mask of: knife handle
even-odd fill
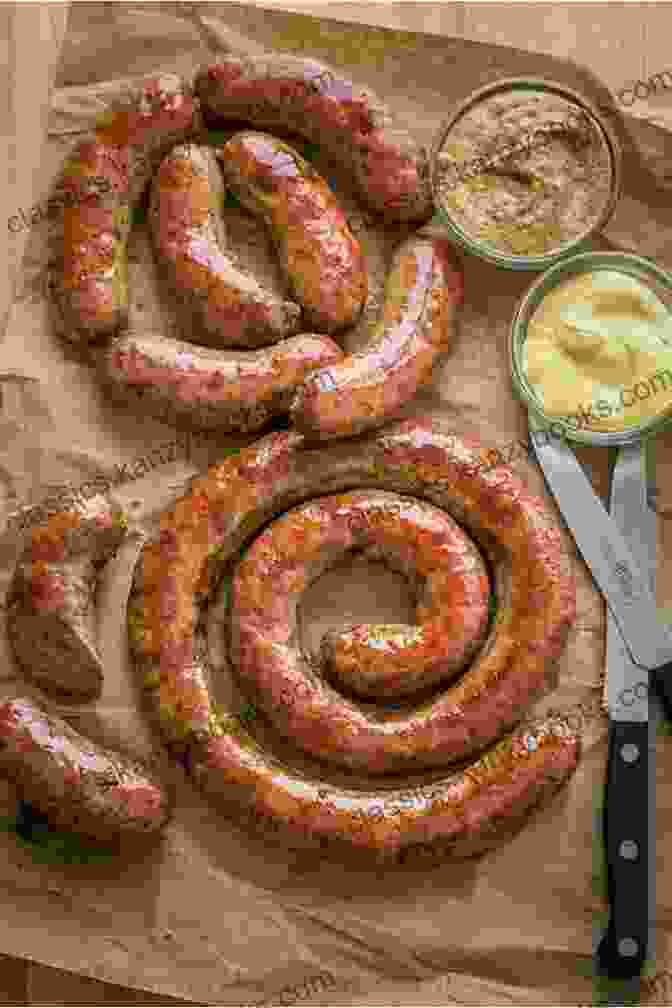
[[[665,717],[668,722],[672,723],[672,663],[669,663],[654,670],[650,673],[652,685],[656,691],[661,703]]]
[[[606,787],[603,823],[607,865],[607,884],[610,907],[609,925],[598,949],[598,962],[609,977],[628,979],[639,975],[646,959],[649,923],[649,731],[647,722],[627,722],[610,720]]]

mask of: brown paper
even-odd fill
[[[152,759],[178,793],[177,811],[161,850],[140,863],[62,867],[37,865],[11,834],[0,833],[0,950],[121,984],[194,1000],[227,1004],[590,1004],[594,912],[604,906],[591,890],[593,817],[604,779],[606,723],[598,709],[605,629],[603,605],[568,535],[564,535],[577,577],[578,615],[559,668],[557,687],[534,710],[568,712],[584,733],[584,753],[575,776],[553,801],[536,813],[516,838],[482,858],[425,869],[367,872],[276,848],[273,838],[252,838],[208,805],[161,750],[138,708],[136,682],[125,652],[125,600],[140,539],[133,535],[105,571],[99,594],[100,637],[106,676],[103,696],[95,705],[59,708],[85,734]],[[549,57],[498,47],[361,26],[228,4],[105,5],[72,6],[42,158],[42,200],[68,152],[127,77],[174,70],[189,76],[220,48],[251,51],[258,45],[313,54],[346,69],[393,105],[420,141],[429,144],[452,104],[479,84],[504,75],[552,76],[609,105],[629,147],[625,194],[606,236],[614,245],[635,248],[672,268],[672,214],[641,161],[642,149],[656,166],[672,142],[660,128],[622,122],[606,91],[588,72]],[[211,435],[185,440],[178,430],[105,403],[92,370],[59,340],[52,326],[43,280],[50,246],[47,220],[32,225],[18,293],[11,310],[2,358],[0,433],[0,587],[4,593],[23,539],[9,516],[20,506],[37,504],[64,483],[77,488],[100,472],[113,479],[116,498],[133,509],[135,530],[151,530],[157,513],[236,438]],[[466,304],[456,344],[410,411],[427,408],[498,447],[526,438],[526,416],[512,394],[507,357],[507,329],[517,300],[532,278],[464,257]],[[316,585],[304,607],[309,641],[357,613],[357,620],[404,617],[409,602],[400,584],[361,563]],[[364,241],[372,292],[365,319],[346,339],[347,348],[358,346],[375,308],[398,232],[376,230],[335,169],[331,176],[351,223]],[[131,243],[132,326],[171,332],[172,314],[159,302],[147,236],[139,223]],[[232,210],[225,226],[241,260],[279,291],[278,274],[260,224]],[[665,908],[672,905],[672,873],[665,875],[663,838],[672,810],[662,785],[671,745],[663,739],[659,748],[659,964],[672,959]],[[581,449],[598,490],[606,490],[607,458],[600,450]],[[545,495],[541,473],[517,451],[513,464],[532,489]],[[17,671],[3,632],[2,689],[11,692]],[[161,449],[164,463],[135,479],[133,464]],[[11,813],[13,792],[5,786],[0,799]]]

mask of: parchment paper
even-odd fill
[[[557,688],[534,711],[567,711],[584,732],[584,755],[573,779],[512,841],[479,859],[414,870],[362,871],[275,848],[273,839],[252,838],[205,803],[161,750],[138,709],[136,686],[126,653],[125,600],[140,537],[134,534],[107,569],[99,593],[100,638],[107,679],[101,701],[88,707],[56,707],[86,734],[153,760],[177,792],[177,812],[162,849],[144,861],[64,867],[37,864],[12,834],[0,834],[0,950],[113,982],[209,1003],[420,1004],[590,1004],[594,914],[604,909],[603,897],[592,887],[594,815],[604,782],[606,721],[599,711],[605,628],[603,604],[568,535],[564,538],[577,574],[578,616],[559,668]],[[228,4],[136,5],[73,5],[42,156],[43,200],[64,157],[126,77],[173,69],[188,76],[221,48],[253,50],[257,44],[324,57],[379,92],[427,145],[454,102],[481,83],[505,75],[545,75],[564,81],[607,105],[627,143],[626,193],[606,234],[610,242],[648,254],[672,269],[672,213],[668,194],[655,183],[672,141],[659,127],[623,122],[607,92],[588,72],[551,58],[499,47],[352,25]],[[181,492],[194,474],[242,439],[211,436],[186,440],[177,430],[106,404],[91,369],[54,332],[44,285],[50,224],[36,217],[2,348],[0,585],[3,595],[24,538],[9,516],[20,507],[37,504],[64,483],[77,488],[100,472],[112,479],[117,499],[133,507],[135,531],[150,530],[157,512]],[[526,438],[526,416],[512,395],[506,350],[509,319],[532,275],[504,272],[465,255],[466,305],[455,346],[410,411],[431,409],[455,427],[501,447]],[[309,638],[351,619],[408,618],[408,597],[395,578],[360,563],[315,585],[305,607]],[[338,169],[315,161],[330,179],[365,246],[372,290],[365,321],[345,339],[354,348],[374,315],[389,256],[403,232],[379,231],[350,195]],[[139,214],[131,245],[132,325],[171,331],[171,313],[158,301],[147,237]],[[672,871],[665,872],[665,838],[672,810],[663,786],[672,740],[661,738],[658,750],[658,971],[671,959]],[[229,241],[267,283],[279,287],[279,277],[260,224],[233,210],[226,220]],[[603,451],[580,450],[598,490],[607,490],[608,459]],[[545,495],[541,473],[516,450],[513,464],[534,490]],[[17,672],[3,629],[2,690],[14,692]],[[9,815],[15,807],[11,787],[3,785],[2,797]],[[167,462],[146,471],[158,448]],[[649,1004],[659,996],[649,984]]]

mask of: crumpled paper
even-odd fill
[[[564,711],[584,733],[584,753],[577,773],[554,800],[536,813],[515,840],[478,859],[423,870],[363,871],[276,848],[272,838],[252,838],[208,805],[162,751],[138,708],[136,687],[126,651],[125,605],[130,575],[143,533],[154,528],[157,513],[186,488],[189,478],[245,439],[213,435],[189,438],[165,424],[137,417],[103,400],[93,371],[54,332],[45,289],[50,223],[47,215],[29,208],[30,232],[19,285],[2,346],[0,441],[0,587],[3,595],[25,536],[16,514],[69,486],[82,492],[97,475],[105,475],[132,516],[132,535],[102,577],[98,605],[106,681],[101,701],[89,706],[56,706],[80,731],[150,759],[177,791],[177,811],[162,848],[142,863],[62,864],[41,861],[10,832],[0,832],[1,950],[113,982],[198,1001],[225,1004],[591,1004],[593,997],[592,963],[594,915],[605,910],[603,894],[593,884],[594,817],[604,783],[606,723],[599,706],[605,630],[604,606],[567,533],[564,542],[577,570],[578,614],[558,671],[558,685],[534,711]],[[190,75],[221,48],[253,52],[258,45],[313,54],[347,70],[390,102],[422,142],[430,143],[453,102],[489,79],[510,75],[554,76],[620,112],[602,85],[581,68],[537,54],[226,4],[107,4],[72,8],[43,149],[41,203],[46,199],[61,162],[126,78],[166,70]],[[466,303],[455,345],[408,413],[429,410],[498,447],[526,439],[526,416],[512,394],[507,357],[507,329],[517,300],[531,280],[464,256]],[[644,146],[652,163],[665,156],[671,140],[661,129],[627,121],[631,147],[625,194],[606,236],[616,247],[634,247],[672,268],[672,211],[652,192],[640,153]],[[312,636],[357,614],[357,620],[395,619],[406,604],[397,584],[360,564],[314,588],[307,602]],[[379,229],[349,193],[336,169],[332,182],[367,255],[372,291],[364,322],[344,338],[347,348],[358,346],[374,313],[390,256],[402,234]],[[141,213],[137,214],[129,252],[133,326],[172,330],[172,316],[161,301]],[[278,290],[277,270],[259,222],[232,209],[226,229],[241,262]],[[672,811],[661,786],[671,742],[661,738],[659,754],[658,971],[672,955],[664,910],[672,904],[672,877],[665,878],[662,839]],[[600,450],[578,450],[599,492],[608,487],[608,460]],[[512,463],[534,490],[546,494],[540,471],[520,451]],[[17,689],[18,673],[3,633],[2,692]],[[3,786],[0,812],[14,813],[12,787]],[[656,1004],[653,979],[642,994]]]

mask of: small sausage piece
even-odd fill
[[[152,185],[150,223],[157,258],[180,307],[185,308],[185,321],[190,329],[195,321],[197,329],[192,335],[193,341],[216,347],[262,347],[293,335],[299,329],[300,309],[295,303],[284,300],[260,286],[252,276],[240,270],[224,252],[223,229],[220,218],[224,189],[222,177],[214,155],[210,150],[193,144],[177,146],[162,161]]]
[[[274,416],[287,413],[298,386],[310,371],[343,358],[343,351],[327,336],[301,334],[282,341],[274,346],[254,351],[238,351],[208,350],[183,341],[151,337],[122,337],[100,355],[99,362],[102,380],[112,398],[125,404],[130,401],[148,414],[172,424],[185,424],[194,429],[217,429],[235,432],[257,431],[266,425]]]
[[[131,226],[131,208],[137,203],[162,155],[176,143],[188,139],[198,126],[198,106],[186,84],[174,74],[133,83],[125,96],[112,103],[97,125],[92,138],[81,142],[66,162],[55,195],[55,201],[61,203],[59,234],[60,249],[51,273],[51,289],[65,326],[65,338],[76,342],[92,342],[113,335],[127,323],[128,309],[126,248]]]
[[[307,378],[299,390],[291,409],[293,423],[308,439],[317,440],[351,436],[383,425],[405,404],[410,401],[429,378],[436,362],[449,347],[454,333],[456,312],[463,299],[463,276],[445,240],[413,236],[397,250],[387,279],[384,304],[380,318],[366,344],[339,364],[318,371]]]
[[[55,510],[44,524],[31,529],[31,538],[18,563],[7,597],[7,622],[8,634],[16,657],[23,670],[44,689],[64,692],[83,700],[99,695],[103,680],[103,670],[97,644],[95,595],[99,571],[114,554],[125,536],[126,520],[122,510],[100,495],[66,510]]]
[[[85,738],[63,720],[47,713],[30,699],[14,698],[0,704],[0,769],[11,777],[21,797],[42,812],[53,826],[71,829],[81,834],[101,839],[111,839],[156,833],[165,825],[171,815],[171,806],[166,793],[141,762],[119,755]]]
[[[332,333],[356,323],[366,301],[368,285],[366,267],[359,243],[350,230],[346,219],[327,183],[292,147],[266,134],[245,132],[234,135],[221,149],[219,155],[228,186],[248,211],[263,217],[277,251],[280,263],[290,289],[303,308],[306,328],[317,332]]]
[[[269,53],[257,58],[226,55],[218,63],[203,67],[196,76],[194,88],[202,103],[209,122],[230,121],[246,122],[259,129],[297,134],[321,146],[334,159],[349,167],[361,198],[368,207],[392,222],[422,222],[432,213],[427,153],[394,118],[389,110],[371,90],[349,80],[339,71],[313,59],[306,59],[287,53]]]

